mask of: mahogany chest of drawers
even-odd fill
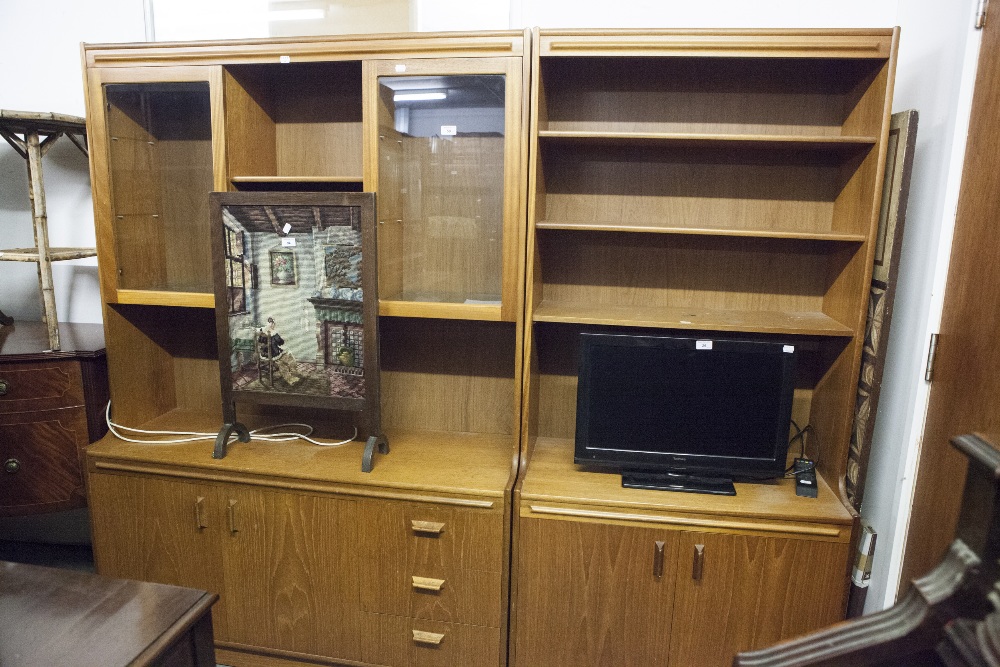
[[[108,395],[103,329],[102,325],[65,323],[60,324],[61,351],[48,351],[46,330],[42,322],[16,322],[13,326],[0,327],[0,481],[0,516],[38,513],[76,508],[86,505],[85,485],[82,464],[84,447],[106,433],[103,411]]]

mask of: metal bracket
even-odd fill
[[[388,441],[384,435],[373,435],[368,438],[365,445],[362,462],[361,471],[365,473],[370,473],[373,468],[373,459],[376,447],[380,454],[388,454],[390,450]]]
[[[238,440],[245,443],[250,441],[251,438],[247,427],[238,421],[229,423],[225,423],[220,430],[217,436],[212,456],[215,459],[221,459],[226,456],[229,439],[235,430]]]

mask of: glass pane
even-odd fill
[[[383,77],[379,79],[380,112],[379,119],[379,218],[383,223],[380,232],[380,292],[383,299],[408,301],[499,304],[501,299],[505,110],[505,77],[501,75]]]
[[[212,288],[210,255],[208,194],[213,188],[209,86],[207,82],[189,83],[115,84],[105,86],[112,181],[112,204],[120,289],[136,289],[210,292]]]

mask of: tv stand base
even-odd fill
[[[734,496],[736,492],[732,479],[725,477],[710,477],[690,474],[663,472],[657,473],[635,472],[622,472],[622,486],[628,488],[635,488]]]

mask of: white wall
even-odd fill
[[[84,107],[80,42],[138,41],[144,38],[142,0],[103,0],[97,4],[72,0],[3,0],[0,4],[0,108],[24,111],[55,112],[84,116]],[[67,138],[61,138],[42,161],[51,246],[92,247],[95,241],[87,159]],[[5,142],[0,142],[0,248],[33,247],[34,241],[27,186],[26,162]],[[95,259],[54,263],[53,271],[58,317],[61,321],[101,322],[101,312]],[[19,319],[40,320],[43,313],[35,263],[0,262],[0,310]]]

